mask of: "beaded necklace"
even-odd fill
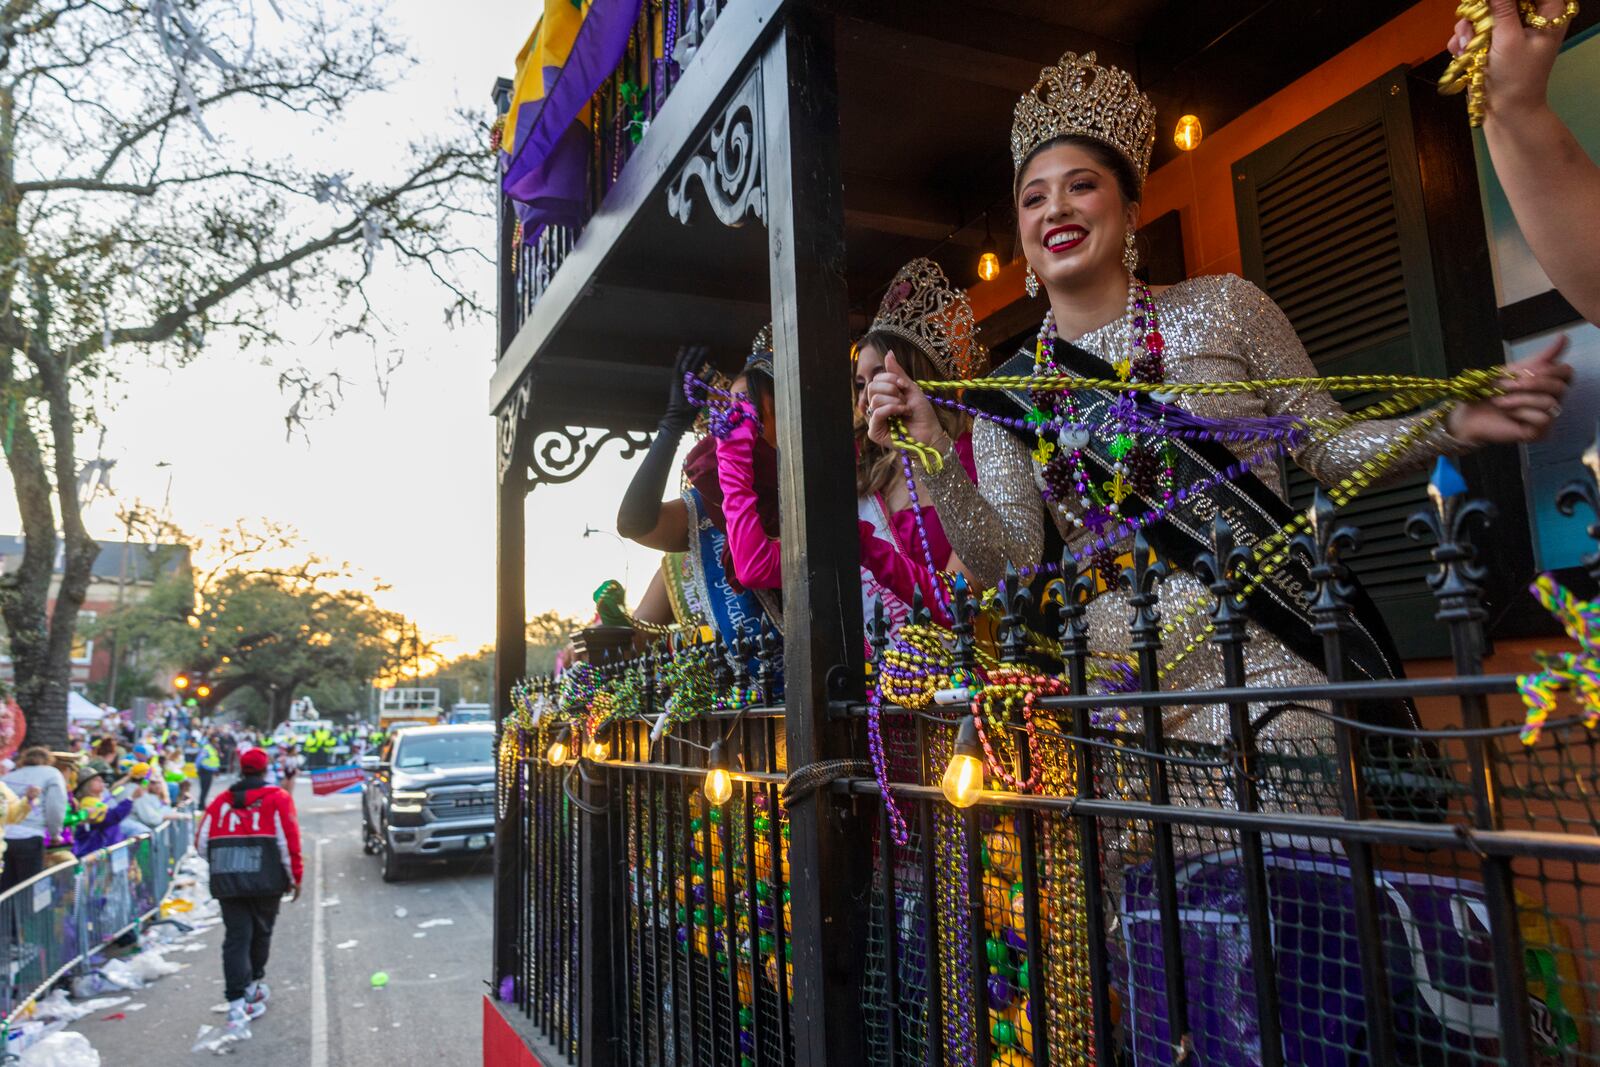
[[[1111,481],[1096,485],[1083,458],[1083,448],[1089,444],[1093,430],[1082,421],[1072,392],[1033,390],[1035,405],[1025,421],[1034,427],[1037,439],[1034,457],[1040,464],[1043,496],[1055,504],[1069,530],[1080,525],[1096,535],[1121,522],[1123,503],[1130,495],[1159,500],[1163,511],[1173,500],[1173,455],[1166,437],[1164,404],[1153,426],[1139,413],[1133,390],[1124,390],[1115,402],[1102,432],[1113,433],[1107,449],[1113,461]],[[1126,315],[1129,354],[1114,364],[1118,383],[1150,385],[1164,382],[1164,340],[1155,303],[1145,282],[1130,278]],[[1046,314],[1036,343],[1034,377],[1068,377],[1055,360],[1057,329],[1052,311]],[[1092,562],[1104,574],[1109,574],[1115,563],[1107,546],[1096,553]]]

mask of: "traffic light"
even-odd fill
[[[195,696],[198,700],[203,701],[209,698],[212,692],[211,687],[202,681],[194,690]]]
[[[191,681],[190,677],[185,673],[180,673],[173,680],[173,687],[182,693],[190,687]]]

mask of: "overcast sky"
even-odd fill
[[[427,279],[387,268],[381,305],[391,332],[378,343],[378,358],[405,353],[384,401],[376,389],[372,346],[360,340],[330,343],[320,323],[287,310],[278,328],[303,352],[276,353],[271,367],[221,341],[187,369],[169,371],[128,363],[99,454],[117,461],[111,477],[116,497],[99,496],[85,516],[93,532],[118,539],[117,506],[137,500],[160,508],[170,483],[170,519],[202,536],[237,519],[271,518],[297,526],[310,550],[351,564],[392,588],[377,595],[383,605],[414,617],[424,633],[448,639],[446,651],[470,650],[493,639],[495,426],[486,409],[495,330],[488,320],[450,329],[442,321],[443,300]],[[331,169],[363,171],[397,158],[403,141],[432,129],[446,131],[453,107],[471,107],[488,117],[494,77],[507,75],[538,11],[528,0],[393,0],[390,17],[417,63],[390,93],[369,100],[335,132],[295,151],[318,154]],[[651,552],[619,543],[612,531],[618,496],[633,467],[606,456],[572,486],[539,489],[529,497],[529,609],[592,613],[591,591],[607,576],[627,580],[636,598],[656,561]],[[346,371],[351,379],[339,412],[310,426],[310,440],[286,441],[277,374],[303,356],[306,363]],[[0,532],[21,531],[10,486],[0,496]],[[492,255],[492,234],[488,226],[466,233]],[[257,136],[245,115],[229,131],[233,138]],[[82,459],[96,455],[98,431],[80,442]],[[482,293],[493,293],[492,267],[483,267]],[[258,130],[263,143],[283,132],[269,123]],[[608,532],[584,538],[587,524]]]

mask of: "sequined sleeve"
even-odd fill
[[[1463,453],[1467,447],[1446,433],[1442,420],[1416,434],[1417,426],[1429,416],[1428,410],[1398,417],[1360,421],[1343,430],[1314,439],[1293,453],[1294,462],[1324,485],[1332,486],[1354,473],[1367,461],[1411,434],[1374,485],[1426,467],[1437,455]],[[1229,275],[1223,293],[1236,322],[1247,375],[1250,379],[1309,377],[1319,374],[1283,311],[1253,283]],[[1267,414],[1288,413],[1311,419],[1338,418],[1346,411],[1327,391],[1307,388],[1263,391],[1259,396]]]
[[[973,580],[986,588],[998,584],[1008,561],[1020,567],[1038,564],[1043,548],[1042,510],[1039,495],[1033,483],[1030,452],[1013,434],[982,419],[972,427],[973,453],[979,480],[976,486],[951,454],[940,473],[918,472],[918,479],[938,513],[953,550]]]

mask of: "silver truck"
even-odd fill
[[[417,861],[469,856],[488,852],[493,847],[495,820],[494,728],[492,724],[406,727],[387,739],[377,754],[362,757],[361,766],[369,773],[363,792],[364,851],[383,857],[382,877],[387,882],[399,881]]]

